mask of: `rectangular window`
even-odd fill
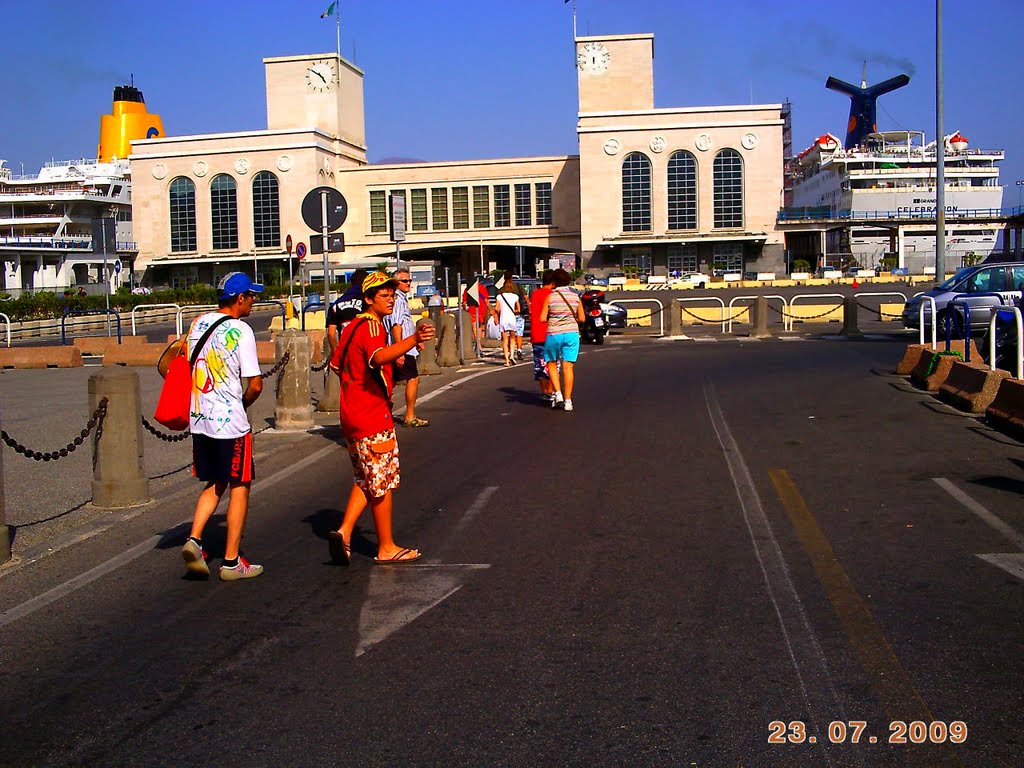
[[[416,231],[424,231],[428,229],[427,206],[427,193],[426,189],[411,189],[411,230]]]
[[[713,268],[717,273],[743,273],[743,247],[741,243],[719,243],[714,245]]]
[[[517,227],[524,226],[530,226],[532,222],[531,184],[515,184],[515,219]]]
[[[535,184],[536,204],[536,223],[539,225],[551,225],[552,221],[551,198],[552,186],[550,182],[543,182]]]
[[[372,233],[383,233],[387,231],[387,207],[386,192],[382,190],[370,191],[370,220]]]
[[[475,186],[473,189],[473,226],[476,228],[490,228],[490,201],[489,188],[486,186]]]
[[[454,229],[465,229],[469,228],[469,191],[468,187],[456,187],[452,189],[452,220]]]
[[[670,276],[678,276],[685,273],[694,272],[698,272],[698,259],[697,248],[695,244],[682,244],[668,246],[667,265],[668,271]]]
[[[510,194],[510,189],[509,185],[496,185],[494,188],[494,202],[495,208],[494,215],[496,227],[507,227],[511,226]]]
[[[445,230],[449,228],[448,223],[448,188],[431,188],[431,195],[432,230]]]

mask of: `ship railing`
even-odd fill
[[[813,207],[780,209],[777,215],[777,221],[810,221],[817,220],[840,221],[872,221],[918,219],[935,219],[934,210],[902,212],[894,210],[856,211],[847,210],[833,211],[827,208]],[[996,208],[960,208],[954,211],[946,210],[944,219],[1001,219],[1020,214],[1021,208],[1008,209]]]

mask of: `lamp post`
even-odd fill
[[[1018,190],[1018,200],[1017,213],[1020,213],[1022,208],[1024,208],[1024,202],[1022,202],[1022,192],[1024,192],[1024,179],[1017,179],[1016,183]]]

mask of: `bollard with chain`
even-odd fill
[[[768,326],[768,300],[763,296],[758,296],[755,300],[752,308],[753,316],[753,327],[750,333],[750,338],[769,338],[773,335]]]
[[[11,553],[9,529],[6,524],[5,509],[3,471],[3,446],[0,442],[0,565],[6,562],[10,559]]]
[[[670,310],[668,336],[678,336],[683,335],[682,326],[682,304],[676,297],[671,301]]]
[[[275,414],[275,430],[307,430],[314,426],[310,396],[310,339],[304,332],[292,328],[277,334],[275,341],[275,356],[280,360],[289,359],[279,373]]]
[[[843,327],[840,334],[844,336],[856,337],[863,336],[858,326],[858,314],[859,308],[856,296],[845,296],[843,307],[844,312]]]
[[[328,369],[325,374],[325,381],[324,390],[316,407],[317,412],[329,412],[333,413],[338,412],[340,399],[340,378],[332,371]],[[331,352],[330,346],[328,341],[325,336],[323,343],[323,352],[326,363],[329,363]]]
[[[473,322],[472,317],[468,311],[460,310],[462,318],[461,326],[462,330],[458,348],[462,360],[469,361],[476,360],[479,356],[476,346],[476,340],[474,337],[478,330],[477,326]]]
[[[127,369],[111,368],[91,376],[89,380],[89,407],[94,412],[104,397],[108,399],[106,411],[100,426],[93,435],[94,457],[94,468],[92,488],[93,502],[96,506],[112,508],[136,506],[150,501],[149,481],[144,471],[142,427],[139,417],[141,400],[138,373]]]

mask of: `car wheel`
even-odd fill
[[[959,339],[963,337],[962,329],[963,327],[963,320],[959,313],[956,313],[951,316],[950,335],[950,339]],[[950,315],[948,310],[941,310],[937,316],[937,336],[940,340],[945,338],[946,317]]]

